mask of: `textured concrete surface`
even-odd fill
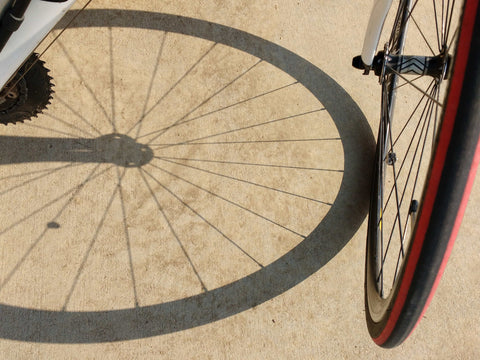
[[[74,24],[44,56],[56,84],[51,108],[33,122],[1,128],[0,331],[0,354],[3,359],[130,359],[135,358],[198,359],[474,359],[480,357],[479,222],[480,187],[476,183],[455,248],[436,295],[422,322],[407,342],[394,350],[379,349],[370,339],[365,326],[363,303],[363,269],[370,167],[378,118],[379,87],[375,78],[363,77],[349,65],[359,50],[372,1],[274,1],[97,1]]]

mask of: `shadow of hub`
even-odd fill
[[[100,155],[106,163],[110,163],[124,167],[140,167],[150,162],[153,157],[153,152],[150,147],[136,142],[135,140],[125,135],[117,134],[110,134],[98,138],[94,140],[94,151]]]

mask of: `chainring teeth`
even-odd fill
[[[0,123],[6,125],[11,124],[22,123],[26,120],[31,120],[32,117],[36,117],[44,111],[51,102],[54,84],[52,82],[53,78],[49,74],[50,70],[45,67],[45,62],[39,59],[37,54],[33,53],[22,66],[18,71],[12,82],[18,81],[17,85],[19,94],[16,100],[6,109],[0,110]]]

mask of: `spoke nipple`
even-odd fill
[[[395,164],[396,160],[397,160],[396,155],[394,152],[389,152],[388,155],[387,160],[387,164],[389,165],[391,165]]]
[[[409,214],[416,213],[418,210],[419,204],[417,200],[412,200],[409,210]]]

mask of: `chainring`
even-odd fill
[[[39,59],[37,54],[33,53],[22,66],[18,71],[14,78],[6,85],[0,94],[0,123],[5,125],[14,124],[18,122],[22,123],[26,120],[30,120],[32,117],[36,117],[44,111],[52,98],[53,90],[52,77],[48,76],[49,70],[44,66],[44,62]]]

